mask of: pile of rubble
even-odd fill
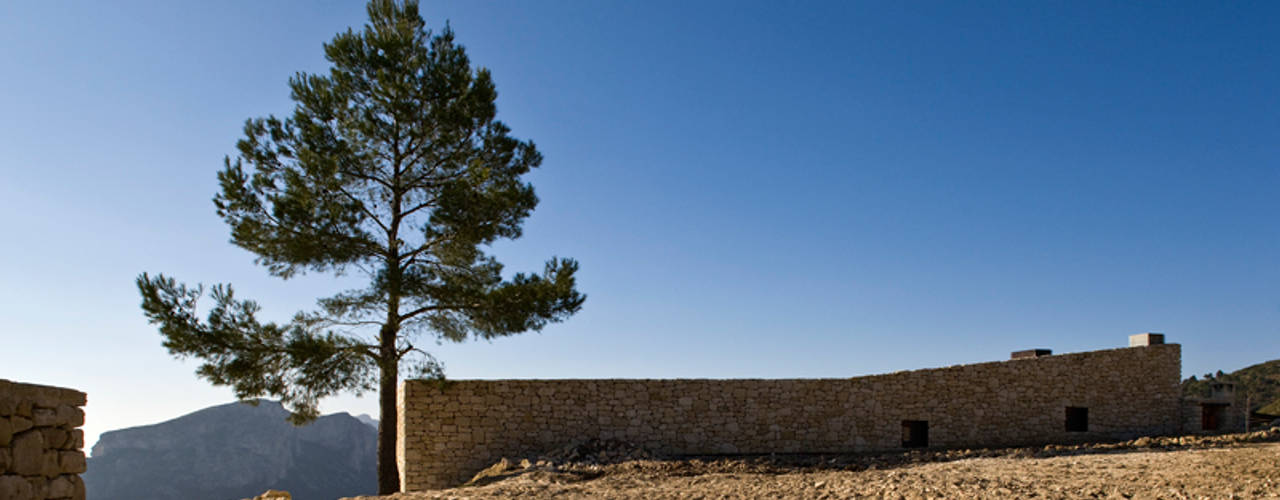
[[[613,440],[589,439],[576,442],[537,457],[539,461],[544,461],[555,464],[569,464],[606,465],[638,460],[651,460],[659,458],[646,450],[629,442]]]
[[[617,440],[589,439],[578,441],[540,455],[514,459],[505,457],[475,475],[467,485],[481,485],[519,475],[547,482],[563,483],[595,478],[605,473],[606,466],[632,462],[658,460],[658,456],[640,447],[628,442]]]

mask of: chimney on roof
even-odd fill
[[[1234,383],[1228,382],[1216,382],[1211,384],[1210,399],[1233,399],[1234,397],[1236,387]]]
[[[1129,335],[1129,346],[1132,347],[1156,345],[1164,344],[1164,334],[1160,333],[1141,333],[1143,334]]]
[[[1029,350],[1015,351],[1011,353],[1011,359],[1022,359],[1035,358],[1052,355],[1052,351],[1049,349],[1031,349]]]

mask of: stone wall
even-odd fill
[[[1164,344],[930,369],[844,379],[725,380],[586,380],[406,381],[399,390],[399,464],[403,491],[449,487],[461,483],[499,458],[535,454],[584,438],[622,439],[662,454],[843,453],[902,449],[907,421],[927,422],[927,447],[966,447],[1078,441],[1174,433],[1180,430],[1180,345]],[[1084,432],[1068,432],[1067,413],[1085,410]]]
[[[1234,398],[1228,399],[1196,398],[1184,398],[1181,405],[1182,413],[1182,432],[1189,434],[1206,434],[1236,432],[1243,432],[1246,427],[1246,421],[1243,401]],[[1216,416],[1211,421],[1205,418],[1206,411],[1215,412]],[[1206,428],[1205,425],[1216,425],[1216,428]],[[1208,409],[1204,406],[1217,407]]]
[[[85,415],[81,408],[86,402],[86,395],[79,391],[55,387],[18,383],[0,379],[0,500],[85,499],[85,487],[79,476],[86,468],[83,431],[77,428],[83,425]]]

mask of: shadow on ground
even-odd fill
[[[464,486],[481,486],[516,477],[551,483],[572,483],[586,481],[617,473],[637,474],[643,476],[695,476],[707,474],[784,474],[805,472],[883,470],[928,463],[984,458],[1042,458],[1099,454],[1171,451],[1225,447],[1243,444],[1280,441],[1280,427],[1250,433],[1145,437],[1124,441],[966,449],[935,449],[885,453],[831,454],[707,455],[660,457],[621,441],[603,440],[582,441],[534,458],[514,459],[504,458],[478,474]]]

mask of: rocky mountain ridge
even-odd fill
[[[291,491],[296,498],[329,499],[376,492],[376,427],[345,413],[326,415],[305,426],[296,427],[286,421],[288,413],[278,402],[262,401],[255,406],[238,402],[212,407],[157,424],[106,432],[93,448],[83,480],[93,499],[181,498],[195,500],[220,500],[250,497],[270,488]]]

